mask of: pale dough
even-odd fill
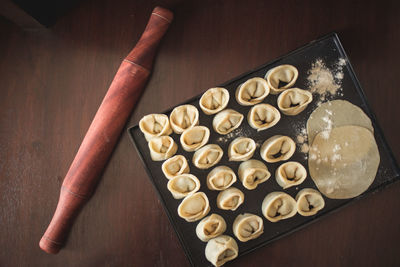
[[[307,129],[309,144],[312,144],[314,137],[320,132],[325,130],[329,130],[336,127],[347,125],[353,125],[363,127],[369,129],[373,134],[374,130],[371,121],[367,115],[357,106],[345,100],[334,100],[322,104],[312,112],[307,122]]]
[[[332,129],[327,139],[323,132],[316,135],[309,152],[309,169],[310,175],[320,191],[328,198],[337,199],[344,199],[356,197],[366,191],[375,179],[380,160],[378,148],[373,135],[370,130],[362,127],[352,126],[343,126]]]

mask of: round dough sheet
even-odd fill
[[[370,118],[364,113],[362,109],[355,105],[345,100],[332,100],[334,101],[329,101],[322,104],[312,112],[307,122],[307,132],[308,136],[309,144],[312,144],[315,136],[320,132],[325,130],[329,130],[336,127],[348,125],[353,125],[363,127],[369,129],[373,134],[374,130]]]
[[[328,138],[324,137],[324,131],[316,135],[310,149],[308,162],[310,175],[320,191],[328,198],[337,199],[344,199],[356,197],[366,191],[375,179],[380,160],[378,148],[373,135],[370,130],[357,126],[340,126],[342,127],[333,128],[330,133]]]

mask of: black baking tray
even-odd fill
[[[282,118],[277,125],[264,131],[258,132],[248,125],[246,117],[250,107],[240,106],[234,97],[237,86],[252,77],[264,77],[269,69],[282,64],[290,64],[296,66],[299,71],[299,77],[294,87],[307,88],[307,72],[315,60],[319,58],[323,59],[328,67],[333,66],[340,58],[344,58],[347,64],[343,67],[344,77],[342,81],[343,94],[339,96],[334,96],[328,99],[345,99],[358,106],[371,118],[375,130],[374,134],[379,150],[381,160],[375,180],[368,190],[356,198],[344,200],[333,200],[324,197],[326,204],[324,209],[314,216],[304,217],[297,214],[293,217],[273,224],[263,217],[261,211],[261,205],[264,198],[268,193],[275,191],[283,191],[295,197],[298,191],[304,188],[317,188],[309,176],[301,185],[284,190],[276,183],[274,175],[276,169],[282,162],[266,164],[272,175],[269,180],[261,184],[254,190],[248,190],[244,188],[239,180],[233,185],[245,193],[245,202],[235,211],[228,211],[220,210],[216,205],[216,197],[219,192],[209,190],[206,185],[206,176],[210,170],[199,170],[191,163],[193,152],[185,152],[180,145],[179,139],[180,135],[174,134],[170,135],[179,146],[177,153],[186,157],[190,166],[190,172],[199,178],[201,185],[200,191],[205,192],[209,198],[211,210],[209,214],[217,213],[224,217],[227,223],[227,229],[226,234],[235,238],[239,247],[239,256],[246,254],[283,236],[298,230],[331,212],[353,201],[378,190],[398,180],[400,172],[397,164],[372,111],[369,106],[364,93],[345,52],[336,33],[332,33],[323,37],[270,62],[220,85],[229,90],[231,96],[228,107],[240,112],[246,116],[240,127],[227,137],[217,134],[212,127],[213,115],[205,115],[199,107],[198,102],[201,94],[181,104],[191,104],[199,108],[200,124],[210,128],[210,136],[209,143],[219,144],[224,151],[223,158],[217,166],[222,165],[230,166],[237,174],[238,167],[241,162],[228,162],[227,149],[230,142],[239,135],[253,138],[258,145],[270,137],[277,134],[288,135],[296,141],[297,129],[305,127],[306,122],[310,114],[316,107],[316,101],[312,102],[303,112],[296,116],[286,116],[282,114]],[[168,180],[163,174],[161,168],[162,162],[151,161],[147,142],[137,125],[128,129],[129,134],[144,164],[150,179],[154,186],[161,202],[175,230],[185,252],[192,266],[210,266],[204,255],[206,243],[199,240],[196,235],[195,230],[197,222],[190,223],[179,217],[176,210],[181,201],[173,198],[167,187]],[[232,224],[236,216],[246,212],[257,214],[264,219],[264,232],[259,238],[243,243],[237,240],[232,231]],[[298,161],[308,169],[307,159],[298,146],[296,151],[290,160]],[[277,95],[270,95],[263,102],[276,106]],[[258,146],[253,158],[261,160]],[[169,115],[173,108],[162,113]],[[154,113],[160,111],[154,109]]]

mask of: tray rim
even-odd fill
[[[358,94],[360,94],[366,110],[373,124],[375,131],[375,135],[380,137],[383,148],[388,155],[391,164],[397,174],[393,178],[382,183],[377,187],[369,190],[358,196],[347,200],[338,207],[317,214],[313,219],[283,233],[265,242],[254,246],[241,254],[240,257],[245,255],[302,229],[324,218],[332,213],[337,212],[355,202],[366,197],[381,191],[393,184],[399,182],[400,172],[399,166],[389,145],[388,144],[382,129],[379,124],[376,115],[371,107],[364,91],[351,63],[349,56],[346,53],[337,33],[333,31],[318,38],[306,44],[296,48],[285,54],[241,74],[217,86],[222,87],[226,86],[250,74],[258,71],[276,62],[311,46],[315,43],[331,38],[337,45],[347,60],[347,66],[348,66]],[[177,231],[176,226],[173,222],[172,216],[168,211],[166,203],[153,180],[149,168],[140,151],[136,140],[131,132],[135,131],[139,127],[138,123],[127,128],[127,132],[144,166],[149,179],[156,192],[166,214],[177,236],[181,246],[191,266],[195,266],[192,255],[179,231]],[[190,98],[183,102],[179,103],[180,106],[191,102],[201,97],[204,92]],[[175,105],[164,111],[158,113],[163,114],[169,113],[177,106]]]

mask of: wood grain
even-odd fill
[[[150,81],[128,125],[136,124],[143,115],[164,110],[231,78],[288,52],[318,37],[334,30],[338,32],[375,113],[396,158],[400,159],[400,122],[394,118],[400,113],[400,92],[397,88],[400,34],[400,6],[394,1],[255,1],[133,1],[87,0],[66,15],[51,29],[25,32],[4,20],[0,20],[0,75],[2,83],[0,90],[0,226],[0,266],[189,266],[187,261],[138,157],[125,131],[120,139],[94,195],[77,218],[66,246],[56,257],[42,252],[37,244],[53,213],[63,179],[96,112],[122,60],[139,38],[155,5],[171,7],[175,15],[174,21],[160,48]],[[296,233],[235,261],[231,266],[265,266],[267,256],[269,266],[399,266],[400,215],[396,212],[400,207],[400,185],[395,184],[383,191],[359,201]]]
[[[39,245],[41,249],[48,253],[56,254],[62,248],[77,214],[91,196],[99,180],[102,172],[106,165],[125,124],[141,95],[150,74],[159,43],[166,32],[173,18],[173,14],[168,10],[157,6],[152,12],[148,23],[137,44],[122,62],[85,136],[73,161],[63,181],[61,188],[60,196],[55,213],[46,231],[40,241]]]

